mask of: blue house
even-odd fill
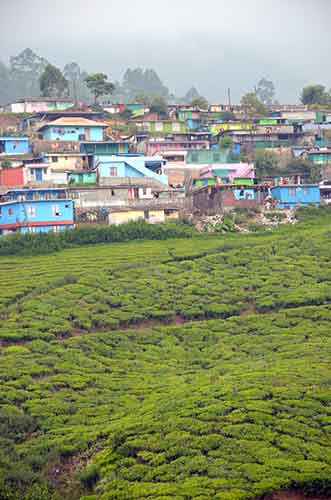
[[[108,127],[108,123],[101,122],[79,117],[62,117],[48,123],[39,128],[39,133],[43,140],[52,141],[103,141],[104,137],[104,130]]]
[[[277,200],[277,208],[281,209],[290,208],[295,208],[299,206],[316,205],[320,205],[320,190],[319,185],[305,184],[300,185],[281,185],[271,188],[271,195],[273,199]]]
[[[105,184],[109,182],[125,182],[128,178],[132,179],[141,178],[147,178],[152,179],[168,186],[168,177],[163,172],[163,167],[166,162],[161,156],[145,156],[131,154],[133,155],[109,156],[95,156],[95,167],[97,167],[99,176],[99,181],[101,184]]]
[[[27,154],[31,152],[29,144],[29,137],[0,137],[0,154]]]
[[[68,199],[65,189],[23,189],[8,191],[0,197],[0,236],[11,232],[18,232],[22,233],[33,232],[58,232],[62,230],[74,227],[74,217],[73,204],[72,200]]]

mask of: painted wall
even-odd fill
[[[85,156],[70,155],[70,153],[63,155],[58,154],[45,154],[44,156],[45,162],[49,165],[55,170],[57,169],[62,170],[70,170],[81,169],[85,166],[87,166],[87,160]]]
[[[277,186],[271,189],[271,194],[274,199],[278,200],[277,207],[281,209],[286,208],[295,208],[296,206],[313,204],[318,205],[320,202],[320,190],[318,185],[309,185],[311,186],[303,185],[298,186],[292,185],[294,186]]]
[[[3,186],[10,187],[14,187],[23,186],[25,182],[24,167],[9,167],[11,168],[4,169],[4,168],[0,170],[0,185]]]
[[[92,154],[103,155],[103,154],[107,155],[112,154],[125,154],[129,153],[129,143],[116,142],[112,142],[108,141],[110,142],[105,142],[93,144],[89,143],[82,143],[80,146],[81,153]]]
[[[79,140],[103,141],[103,131],[104,127],[94,126],[88,127],[70,126],[66,125],[64,126],[46,126],[41,132],[43,140],[57,141],[81,141]]]
[[[95,184],[97,181],[97,175],[95,171],[88,171],[86,172],[73,172],[69,174],[69,183],[72,184]]]
[[[331,152],[329,153],[308,153],[308,159],[312,161],[314,164],[318,164],[331,163]]]
[[[75,104],[72,102],[50,101],[44,101],[29,101],[13,103],[10,106],[10,111],[14,113],[25,113],[23,112],[30,113],[40,112],[55,111],[63,111],[73,106]]]
[[[99,177],[102,181],[103,178],[124,178],[122,177],[137,178],[146,177],[151,178],[165,184],[168,184],[168,179],[166,175],[162,174],[158,174],[145,166],[147,161],[163,161],[161,157],[133,156],[95,156],[95,163],[98,167]]]
[[[28,231],[30,227],[35,228],[36,231],[40,231],[45,226],[50,227],[59,226],[64,228],[73,226],[73,201],[66,199],[64,200],[56,199],[50,200],[35,200],[24,202],[15,201],[0,204],[0,231],[17,229],[21,232]]]
[[[26,154],[30,152],[29,139],[24,137],[0,137],[0,153],[13,154]]]

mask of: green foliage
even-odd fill
[[[325,86],[321,85],[310,85],[303,88],[300,99],[303,104],[308,105],[312,105],[316,104],[321,105],[326,105],[330,104],[330,94],[326,90]]]
[[[45,97],[55,97],[60,98],[67,97],[69,93],[69,89],[68,82],[58,68],[48,63],[40,77],[40,87],[41,95]]]
[[[161,240],[165,239],[182,237],[184,238],[191,237],[195,234],[195,230],[185,225],[175,223],[161,224],[156,225],[149,224],[144,221],[139,221],[113,226],[104,226],[80,227],[60,233],[32,233],[22,234],[18,233],[10,234],[0,239],[0,255],[31,255],[52,253],[62,249],[78,245],[91,245],[102,243],[120,242],[141,239]]]
[[[246,115],[249,116],[258,116],[258,117],[267,115],[268,111],[265,105],[260,101],[255,92],[249,92],[243,96],[241,100],[241,104],[244,109]]]
[[[195,97],[190,103],[190,106],[193,107],[197,107],[202,110],[208,110],[209,105],[207,100],[204,97],[200,96],[199,97]]]
[[[99,97],[112,94],[115,88],[113,83],[107,81],[108,79],[107,75],[102,73],[91,74],[86,76],[85,81],[86,85],[90,92],[94,95],[95,103],[97,103]]]
[[[331,346],[330,208],[298,210],[299,224],[253,234],[230,234],[199,238],[135,241],[66,249],[55,254],[25,257],[1,256],[0,325],[0,490],[3,500],[170,500],[250,499],[284,488],[297,488],[312,493],[329,495],[331,471],[330,437],[331,429],[329,353]]]
[[[222,136],[219,142],[220,147],[225,149],[229,149],[233,147],[234,141],[233,143],[233,138],[230,136]]]
[[[275,153],[262,149],[257,149],[254,153],[253,161],[255,165],[256,177],[261,180],[265,177],[270,176],[275,176],[280,174],[279,169],[279,161],[278,157]]]
[[[150,106],[150,110],[151,112],[160,114],[162,116],[166,116],[168,108],[167,107],[167,103],[164,97],[160,96],[155,96],[151,101]]]

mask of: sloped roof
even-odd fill
[[[41,129],[45,128],[47,126],[75,126],[90,127],[92,126],[97,127],[101,127],[105,128],[108,127],[108,124],[104,122],[100,122],[93,120],[85,118],[77,117],[62,117],[50,122],[49,122],[41,127],[39,128]]]

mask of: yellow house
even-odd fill
[[[88,167],[88,158],[86,154],[74,153],[57,153],[45,153],[46,162],[52,166],[52,170],[56,171],[57,170],[62,170],[62,171],[66,170],[70,171],[77,170],[81,170]]]

